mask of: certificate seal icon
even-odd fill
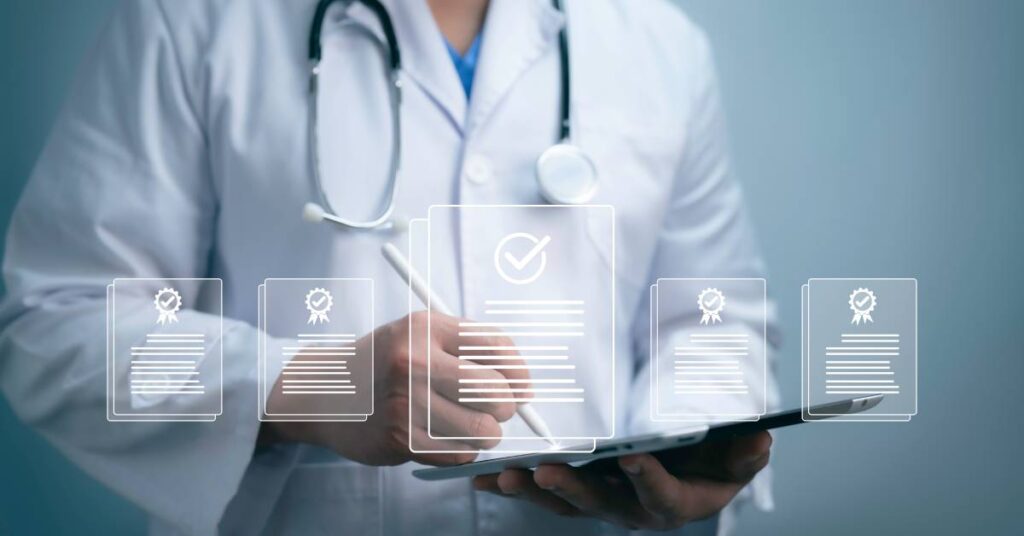
[[[716,288],[705,288],[698,296],[697,303],[703,315],[700,322],[703,326],[704,324],[722,322],[720,314],[725,306],[725,298],[721,291]]]
[[[181,309],[181,296],[174,288],[163,288],[158,291],[154,297],[154,304],[159,314],[158,323],[161,324],[177,322],[176,313]]]
[[[848,302],[852,311],[854,312],[854,316],[850,323],[859,325],[862,322],[874,322],[870,314],[876,308],[876,298],[873,292],[869,289],[861,287],[851,292]]]
[[[318,287],[313,289],[308,292],[305,298],[305,305],[310,314],[306,324],[316,324],[322,322],[330,322],[327,314],[331,309],[333,305],[333,299],[331,293],[323,288]]]

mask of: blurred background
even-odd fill
[[[1023,533],[1024,523],[1017,512],[1024,431],[1015,410],[1023,403],[1024,347],[1015,337],[1024,299],[1024,209],[1024,2],[1017,0],[785,0],[769,1],[677,0],[681,7],[707,31],[714,46],[729,120],[734,159],[769,265],[769,291],[778,302],[786,340],[777,369],[786,407],[800,404],[800,285],[810,277],[918,277],[919,286],[920,413],[906,424],[803,425],[775,433],[776,512],[744,512],[740,534],[793,534]],[[0,225],[3,229],[49,131],[80,58],[100,31],[114,1],[4,0],[0,5],[0,109],[6,126],[0,134]],[[145,516],[71,465],[40,436],[22,426],[0,400],[0,534],[138,533],[145,530]]]

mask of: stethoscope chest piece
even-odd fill
[[[536,172],[539,188],[545,200],[552,204],[563,205],[585,204],[592,199],[598,188],[598,177],[596,167],[590,158],[577,146],[563,142],[550,147],[541,154],[536,164]]]

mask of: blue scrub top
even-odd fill
[[[446,46],[462,85],[465,93],[468,99],[471,92],[472,85],[478,58],[481,39],[481,35],[478,34],[464,55],[460,55],[458,51],[445,39]]]

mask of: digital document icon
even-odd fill
[[[661,278],[651,288],[651,419],[655,421],[681,421],[756,420],[766,412],[766,289],[764,279],[723,279]],[[728,305],[731,314],[723,315]]]
[[[917,412],[917,285],[915,279],[811,279],[802,289],[803,334],[802,343],[804,419],[810,421],[906,421]],[[876,395],[884,396],[878,405],[861,413],[849,415],[835,415],[820,406],[853,398],[871,397]]]
[[[563,445],[561,452],[592,452],[597,439],[615,436],[615,317],[614,210],[611,206],[431,206],[427,219],[410,221],[408,261],[441,300],[459,296],[452,283],[452,274],[464,281],[458,330],[449,355],[436,347],[436,334],[430,328],[447,310],[430,301],[422,305],[410,288],[410,313],[427,309],[427,326],[411,323],[410,363],[424,358],[427,363],[424,381],[415,375],[410,382],[413,397],[429,401],[410,408],[410,448],[415,452],[459,452],[518,453],[549,449],[549,444],[516,416],[502,424],[502,436],[471,436],[455,433],[445,423],[444,409],[454,403],[472,410],[492,401],[521,401],[520,394],[529,393],[529,405],[549,425],[552,439]],[[457,221],[463,226],[486,221],[460,245],[463,258],[481,261],[465,262],[457,269],[452,266],[450,226]],[[571,275],[583,273],[601,280],[601,292],[586,292],[583,286],[573,286]],[[455,378],[438,378],[433,365],[440,359],[457,359]],[[439,404],[431,394],[441,382],[455,383],[457,390]],[[497,445],[487,450],[480,446],[493,440]],[[590,234],[579,241],[581,228]]]
[[[212,421],[223,411],[222,389],[223,361],[221,344],[222,324],[222,283],[220,279],[194,278],[190,279],[117,279],[107,288],[107,418],[111,421]]]
[[[270,278],[259,289],[260,316],[259,375],[259,419],[265,421],[361,421],[373,413],[373,281],[369,279],[348,278],[301,279]],[[335,310],[336,301],[346,304],[343,310]]]

